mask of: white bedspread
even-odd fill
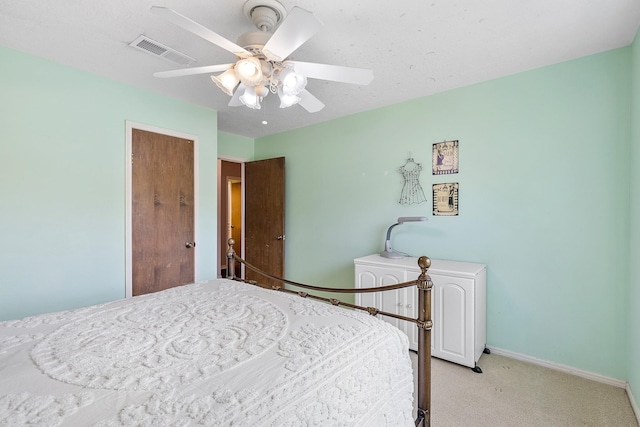
[[[396,328],[367,314],[223,279],[219,279],[92,307],[0,323],[0,425],[83,426],[184,426],[195,425],[218,426],[412,426],[412,372],[406,336]]]

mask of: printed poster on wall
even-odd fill
[[[458,173],[459,169],[458,163],[459,145],[459,140],[453,140],[433,144],[432,157],[432,174],[436,175],[453,174]]]
[[[458,195],[459,183],[444,183],[440,184],[433,184],[433,216],[457,216],[459,213],[459,202]]]

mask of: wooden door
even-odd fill
[[[245,163],[245,257],[246,261],[270,274],[280,277],[284,277],[284,254],[285,232],[284,228],[285,190],[285,157],[249,162]],[[282,283],[254,274],[247,268],[244,273],[247,279],[255,280],[266,286]]]
[[[132,133],[132,295],[137,295],[155,292],[194,281],[194,145],[191,140],[134,129]]]

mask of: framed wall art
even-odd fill
[[[459,163],[458,159],[459,151],[459,140],[453,140],[433,144],[432,155],[432,174],[435,175],[454,174],[459,172]]]
[[[455,216],[459,215],[459,199],[458,197],[459,183],[444,183],[440,184],[433,184],[433,216]]]

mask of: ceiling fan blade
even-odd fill
[[[306,90],[304,90],[298,95],[301,99],[298,104],[306,110],[311,113],[317,112],[323,109],[325,106],[322,102],[309,92]]]
[[[244,92],[245,87],[241,82],[236,89],[228,105],[229,106],[235,107],[243,105],[241,101],[240,102],[240,97]]]
[[[251,57],[251,53],[240,46],[234,43],[194,21],[169,8],[154,6],[151,8],[151,12],[180,27],[195,34],[208,41],[242,58]]]
[[[223,64],[190,68],[181,69],[159,72],[152,74],[156,77],[164,78],[175,77],[179,77],[193,75],[214,73],[216,72],[225,71],[230,68],[235,64],[230,63],[228,64]]]
[[[333,65],[293,61],[285,61],[294,65],[295,71],[309,78],[320,79],[354,84],[363,85],[368,85],[373,79],[373,70]]]
[[[293,7],[289,13],[276,30],[267,43],[263,47],[262,52],[269,60],[276,61],[283,61],[294,51],[319,31],[323,24],[317,19],[313,13],[299,7]]]

